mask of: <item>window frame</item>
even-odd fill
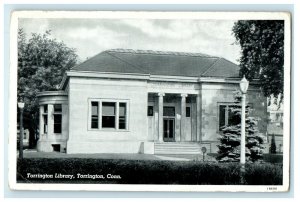
[[[49,112],[48,108],[48,104],[44,104],[43,107],[42,117],[43,121],[43,134],[48,134],[48,133],[49,129],[48,131],[49,126],[48,113]],[[45,116],[47,121],[47,124],[45,124],[45,123]],[[44,110],[47,109],[47,111]]]
[[[222,132],[220,125],[220,106],[226,106],[225,109],[225,125],[229,124],[228,123],[229,114],[228,112],[229,106],[235,106],[233,105],[240,106],[242,105],[240,104],[238,104],[234,102],[218,102],[217,105],[217,130],[219,133],[223,133]],[[253,103],[247,103],[246,106],[248,105],[249,106],[252,108],[253,108]]]
[[[119,118],[119,110],[117,110],[119,103],[117,102],[103,102],[102,100],[101,104],[101,108],[102,110],[100,115],[101,121],[101,128],[104,129],[119,129],[119,121],[117,121],[117,115]],[[112,115],[103,115],[103,103],[107,103],[109,105],[107,105],[108,107],[111,103],[113,105],[110,105],[114,107],[114,114]],[[103,127],[103,117],[113,117],[114,125],[113,123],[114,127]]]
[[[88,130],[91,131],[117,131],[121,132],[125,131],[129,131],[129,100],[127,99],[115,99],[97,98],[91,98],[93,99],[88,99],[89,112],[88,113]],[[102,127],[102,104],[103,102],[114,103],[116,108],[115,109],[115,127],[113,128],[106,128]],[[91,127],[92,109],[92,102],[98,102],[98,128],[93,128]],[[120,115],[119,113],[120,103],[125,103],[125,109],[126,107],[125,116],[125,129],[120,129],[119,126],[119,119]]]
[[[119,113],[117,114],[116,114],[118,121],[118,129],[121,130],[126,130],[127,128],[127,121],[128,121],[126,117],[127,117],[127,103],[125,102],[121,102],[117,103],[119,106],[118,105],[119,109]],[[120,110],[121,104],[125,104],[124,116],[122,116],[120,115]],[[126,128],[120,128],[120,121],[122,117],[124,117],[125,127]]]
[[[99,124],[99,115],[100,109],[99,102],[95,101],[91,101],[90,104],[90,109],[91,107],[90,112],[89,120],[90,119],[89,127],[92,129],[99,129],[100,125]],[[93,106],[92,103],[97,103],[97,126],[96,128],[92,127],[93,119],[93,115],[92,110]]]
[[[153,117],[154,116],[154,106],[153,105],[149,105],[147,106],[147,117]],[[149,113],[149,112],[152,112],[152,113]],[[150,110],[151,107],[151,110]],[[152,111],[151,111],[152,110]]]
[[[185,114],[186,119],[187,118],[191,118],[191,106],[186,106],[186,107],[185,111],[186,109]],[[189,114],[187,113],[189,110]]]
[[[62,134],[62,128],[63,124],[62,122],[63,118],[62,111],[63,105],[61,104],[53,104],[53,134],[57,134],[58,135]],[[55,125],[58,123],[55,123],[55,115],[59,115],[61,116],[60,127],[60,133],[56,133],[55,130]],[[61,111],[55,111],[55,105],[61,105]]]

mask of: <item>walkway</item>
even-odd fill
[[[116,159],[137,160],[161,160],[182,161],[192,161],[196,160],[198,161],[202,161],[203,159],[202,155],[163,155],[141,154],[115,154],[111,153],[95,154],[69,154],[57,152],[38,152],[35,150],[24,150],[24,158],[85,158],[106,159]],[[207,155],[205,161],[215,161],[212,157],[208,156]]]

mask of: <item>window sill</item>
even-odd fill
[[[130,130],[124,129],[112,129],[106,128],[108,129],[105,128],[103,129],[88,129],[88,131],[103,132],[130,132]]]

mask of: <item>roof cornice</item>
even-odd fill
[[[108,72],[104,72],[86,71],[67,71],[66,74],[69,77],[80,77],[99,78],[114,78],[119,79],[123,78],[126,79],[143,80],[148,79],[150,75],[148,74],[130,73],[126,73]]]
[[[44,91],[39,93],[38,92],[37,97],[50,96],[67,96],[68,94],[67,92],[63,91]]]
[[[199,81],[199,77],[190,77],[178,76],[174,76],[158,75],[150,75],[149,80],[152,81],[165,81],[182,82],[190,82],[197,83]]]
[[[182,82],[201,83],[227,83],[236,84],[240,82],[241,78],[230,78],[208,77],[191,77],[177,76],[155,75],[146,74],[130,73],[105,72],[83,71],[76,71],[72,70],[74,71],[67,71],[65,75],[61,84],[61,89],[63,89],[66,85],[69,79],[67,78],[72,77],[77,77],[96,78],[100,78],[121,79],[137,80],[158,81]],[[256,79],[251,81],[251,84],[255,85],[259,85],[259,81]]]
[[[199,80],[199,82],[206,83],[229,83],[236,84],[240,83],[241,79],[242,78],[226,78],[210,77],[200,77]],[[259,85],[260,83],[258,79],[255,79],[251,81],[251,85]]]

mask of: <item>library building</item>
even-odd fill
[[[230,124],[230,112],[229,107],[234,104],[234,92],[239,89],[239,83],[241,79],[239,75],[239,66],[221,57],[217,57],[199,53],[153,51],[149,50],[114,49],[104,51],[67,71],[62,79],[59,90],[42,92],[38,95],[40,110],[40,134],[37,147],[38,151],[50,152],[55,151],[73,154],[78,153],[131,153],[154,154],[196,154],[201,152],[201,148],[206,147],[208,153],[216,153],[222,126]],[[247,101],[253,107],[252,116],[260,117],[259,126],[259,132],[265,134],[267,129],[267,99],[262,93],[257,82],[251,80],[247,94]]]

